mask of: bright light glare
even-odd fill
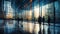
[[[38,5],[34,7],[34,17],[37,18],[39,17],[39,5]]]
[[[11,2],[8,1],[4,1],[4,9],[6,12],[6,17],[8,18],[12,18],[13,16],[13,8],[11,6]]]

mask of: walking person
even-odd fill
[[[39,27],[40,29],[39,34],[41,34],[41,27],[42,17],[40,15],[38,18]]]
[[[41,33],[45,34],[44,24],[45,20],[45,17],[43,15],[43,32]]]

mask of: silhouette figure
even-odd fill
[[[43,15],[43,29],[42,33],[45,34],[44,26],[45,18]]]
[[[43,18],[39,16],[38,19],[39,26],[41,26],[42,19]],[[41,34],[41,31],[40,31],[39,30],[39,34]],[[41,27],[40,29],[41,30]]]
[[[48,23],[50,23],[50,16],[48,16]]]
[[[50,16],[48,16],[48,26],[49,26],[48,30],[48,34],[50,34]]]
[[[45,17],[43,15],[43,24],[45,21]]]
[[[42,19],[43,18],[39,16],[38,19],[38,23],[41,24]]]

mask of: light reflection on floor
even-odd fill
[[[20,31],[22,29],[24,31],[32,33],[35,32],[33,33],[38,34],[38,33],[40,29],[40,27],[38,23],[39,22],[33,23],[31,21],[27,22],[26,21],[22,22],[20,20],[19,25]],[[15,27],[16,24],[14,22],[11,24],[8,23],[9,21],[6,23],[5,31],[9,33],[13,31]],[[41,30],[43,30],[43,25],[41,23]],[[45,25],[46,28],[44,29],[47,31],[46,27],[47,28]],[[16,23],[17,23],[17,22],[16,21]],[[7,30],[9,31],[6,31]]]
[[[25,21],[22,22],[22,21],[19,21],[19,24],[17,24],[18,23],[18,21],[12,20],[13,21],[13,23],[9,23],[9,21],[6,21],[6,23],[4,27],[4,32],[6,32],[6,33],[10,33],[14,31],[17,29],[18,30],[18,28],[17,25],[19,25],[19,30],[23,32],[24,31],[24,32],[30,32],[30,33],[33,33],[34,32],[35,34],[38,34],[39,31],[41,27],[41,32],[42,32],[42,34],[43,34],[43,28],[45,32],[45,34],[48,34],[48,28],[50,32],[50,34],[54,34],[54,31],[55,31],[55,34],[60,34],[60,33],[59,33],[60,31],[59,30],[60,30],[60,27],[59,27],[60,25],[59,24],[55,24],[55,30],[54,30],[54,24],[50,23],[50,29],[48,25],[48,23],[44,23],[45,25],[43,25],[43,22],[41,23],[41,26],[39,26],[38,22],[32,22],[32,21],[29,21],[29,22]],[[43,27],[44,26],[44,27]]]

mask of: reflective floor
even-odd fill
[[[39,34],[40,32],[41,34],[60,34],[60,31],[59,30],[60,30],[60,24],[55,24],[55,27],[53,23],[50,23],[50,25],[48,23],[44,22],[44,25],[42,21],[40,25],[39,24],[38,22],[33,22],[33,21],[19,21],[19,22],[15,20],[0,20],[0,33],[2,33],[2,34]],[[5,21],[5,22],[4,22]],[[3,22],[3,23],[2,22]],[[2,25],[1,25],[2,24]]]

